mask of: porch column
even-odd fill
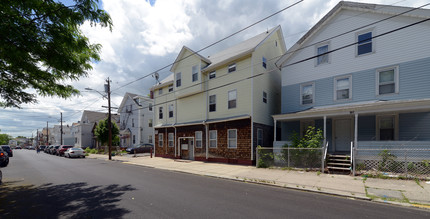
[[[276,142],[277,138],[276,140],[277,133],[276,128],[277,130],[277,122],[275,118],[274,121],[274,142],[272,143]]]
[[[354,127],[355,125],[354,132],[354,144],[356,148],[358,141],[358,113],[355,113],[355,118]]]
[[[326,116],[323,117],[324,123],[324,134],[323,132],[324,136],[323,145],[325,147],[327,142],[326,137],[326,127],[327,129],[326,124],[326,120],[327,120]]]
[[[174,155],[176,159],[177,153],[177,143],[176,145],[177,141],[177,131],[175,126],[174,128],[175,132],[174,137]]]

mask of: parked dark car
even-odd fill
[[[43,145],[41,146],[39,146],[39,150],[42,151],[44,151],[47,146]]]
[[[6,167],[8,165],[9,161],[9,157],[6,151],[3,150],[1,146],[0,149],[0,167]]]
[[[136,153],[149,153],[152,147],[153,150],[153,144],[145,143],[143,144],[141,144],[137,146],[128,147],[126,150],[126,152],[131,154],[135,153],[136,150]]]
[[[61,146],[59,145],[54,145],[50,150],[50,154],[55,155],[56,155],[57,151],[57,149]]]
[[[63,156],[65,151],[70,148],[71,148],[75,147],[71,145],[61,145],[57,150],[56,156],[57,155],[58,156]]]
[[[17,146],[13,149],[22,149],[22,147],[21,146]]]
[[[50,153],[50,150],[53,146],[54,148],[54,145],[50,145],[46,147],[45,146],[44,152],[46,153]]]
[[[8,145],[1,145],[2,148],[6,153],[7,151],[8,157],[13,157],[13,153],[11,147]]]

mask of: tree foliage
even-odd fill
[[[107,144],[109,135],[108,126],[108,120],[107,118],[103,120],[100,120],[96,127],[95,126],[94,135],[96,136],[97,140],[101,142],[103,146],[104,145]],[[113,120],[112,123],[112,135],[113,143],[119,140],[119,129],[117,125]]]
[[[5,145],[9,144],[9,140],[12,140],[12,137],[7,134],[0,134],[0,145]]]
[[[87,21],[92,25],[98,24],[111,30],[112,22],[108,13],[98,8],[98,0],[74,0],[74,5],[67,6],[60,2],[52,0],[1,0],[0,9],[0,107],[18,107],[25,103],[37,103],[36,94],[43,96],[58,96],[62,98],[67,98],[79,94],[78,90],[66,83],[88,75],[88,71],[92,69],[91,62],[100,60],[99,53],[102,45],[96,44],[91,44],[78,27]]]

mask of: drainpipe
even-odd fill
[[[253,62],[254,64],[254,58],[252,54],[251,63],[251,161],[254,160],[253,157],[254,156],[253,145],[254,141],[253,140],[254,135],[253,132],[254,128],[253,125],[253,121],[254,105],[254,86],[253,81],[254,71],[254,67]]]

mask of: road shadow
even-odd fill
[[[122,196],[125,192],[135,190],[131,185],[121,186],[116,184],[105,186],[90,186],[86,183],[74,183],[58,185],[46,184],[39,186],[32,186],[14,185],[14,182],[4,182],[0,189],[0,218],[121,218],[130,211],[126,209],[119,207],[119,202]]]

